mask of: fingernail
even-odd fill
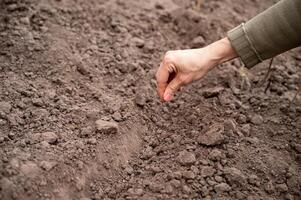
[[[164,96],[164,100],[168,102],[172,100],[172,95],[171,94],[167,94],[165,95]]]

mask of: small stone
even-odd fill
[[[184,184],[182,188],[184,193],[186,194],[190,194],[192,192],[191,188],[186,185],[185,186]]]
[[[40,166],[43,170],[48,171],[52,170],[57,164],[57,162],[42,161],[40,164]]]
[[[251,128],[250,124],[244,124],[241,129],[241,131],[245,136],[249,136],[251,132]]]
[[[82,179],[78,177],[76,177],[75,180],[75,186],[78,191],[84,190],[83,189],[85,185],[85,181]]]
[[[276,188],[277,191],[281,192],[281,193],[289,191],[288,190],[288,188],[286,184],[284,183],[282,184],[277,184],[275,188]]]
[[[18,9],[18,5],[14,3],[9,5],[8,4],[7,9],[8,11],[12,12]]]
[[[134,170],[131,166],[126,166],[124,170],[126,173],[130,175],[133,174]]]
[[[85,127],[84,126],[81,130],[80,134],[78,135],[82,138],[86,138],[91,136],[94,132],[94,131],[93,127],[89,126]]]
[[[50,145],[48,142],[44,141],[43,140],[40,144],[41,148],[44,148],[45,149],[49,147]]]
[[[224,122],[224,127],[225,131],[233,131],[235,133],[237,132],[237,128],[236,121],[233,119],[229,119]]]
[[[214,87],[216,88],[212,88],[204,90],[202,94],[205,98],[210,98],[218,96],[224,89],[223,87]]]
[[[261,141],[256,137],[245,137],[244,140],[251,144],[257,144]]]
[[[207,196],[209,193],[210,192],[207,186],[203,186],[201,189],[202,196]]]
[[[145,43],[144,48],[144,52],[147,53],[154,53],[155,48],[155,44],[154,41],[150,40],[147,40]]]
[[[6,124],[8,123],[4,120],[2,119],[0,119],[0,120],[0,126],[2,126]],[[0,116],[1,118],[1,113]]]
[[[250,175],[248,179],[248,182],[253,185],[256,185],[257,186],[259,182],[258,183],[259,178],[255,175]]]
[[[39,174],[40,170],[39,167],[33,162],[29,161],[21,165],[20,170],[24,175],[30,178],[34,178],[35,177]]]
[[[10,165],[13,169],[18,169],[20,167],[20,163],[18,159],[14,158],[12,159],[11,160],[9,163]]]
[[[122,121],[122,116],[119,112],[115,112],[112,116],[112,117],[114,120],[114,121],[118,122]]]
[[[200,135],[197,139],[198,143],[209,146],[212,146],[221,144],[225,142],[225,136],[223,135],[224,131],[224,126],[220,124],[215,124],[211,126],[205,133]]]
[[[40,98],[33,98],[32,100],[32,104],[35,106],[42,107],[43,105],[44,104],[42,99]]]
[[[213,161],[217,161],[221,160],[222,156],[222,152],[216,149],[215,149],[211,151],[209,155],[209,159]]]
[[[207,182],[210,186],[213,186],[217,184],[218,183],[210,179],[208,179]]]
[[[135,97],[134,102],[135,100],[136,105],[141,106],[139,107],[144,107],[146,104],[146,100],[145,96],[140,94],[141,95],[137,94]]]
[[[22,17],[21,19],[20,17],[20,22],[25,25],[29,25],[30,24],[30,20],[29,17]]]
[[[257,114],[256,114],[252,116],[251,116],[250,120],[252,124],[253,123],[255,125],[259,125],[263,123],[263,117],[261,115]]]
[[[93,137],[94,138],[91,138],[87,140],[87,144],[96,145],[97,143],[97,139]]]
[[[179,163],[183,165],[191,165],[195,163],[196,162],[196,158],[194,153],[190,152],[186,151],[188,150],[184,150],[180,152],[178,158]]]
[[[75,66],[78,68],[76,68],[79,73],[85,76],[90,74],[89,70],[87,66],[80,62]]]
[[[275,192],[275,188],[272,182],[270,181],[264,185],[264,190],[269,194],[271,194]]]
[[[105,134],[114,134],[118,133],[118,123],[114,122],[111,122],[102,120],[98,120],[95,122],[97,131],[98,131]]]
[[[221,194],[219,193],[227,192],[231,190],[231,187],[226,183],[222,183],[218,184],[214,186],[214,191],[215,189],[216,193]]]
[[[182,174],[183,178],[188,179],[194,179],[196,177],[194,173],[191,171],[184,171]]]
[[[145,41],[142,39],[136,37],[134,38],[133,39],[133,44],[135,44],[135,46],[139,48],[143,48],[145,45]]]
[[[0,102],[0,114],[1,112],[7,114],[11,111],[12,107],[10,103],[9,102],[5,102],[4,101]]]
[[[201,176],[204,177],[210,177],[214,175],[216,171],[213,167],[209,166],[204,166],[203,168],[202,166],[201,172]]]
[[[245,124],[247,121],[247,117],[245,115],[241,114],[239,114],[237,120],[237,122],[241,124]]]
[[[173,177],[176,179],[178,179],[178,180],[182,178],[182,172],[181,171],[177,171],[173,173]]]
[[[50,144],[56,144],[58,140],[58,136],[53,132],[43,132],[45,133],[40,133],[40,138],[41,136],[42,141],[48,142]]]
[[[15,133],[11,132],[10,133],[9,131],[8,136],[12,141],[14,139]]]
[[[130,193],[132,195],[137,196],[141,196],[143,193],[143,189],[139,188],[130,188],[129,190],[128,188],[128,193]]]
[[[142,154],[141,158],[146,160],[151,158],[155,154],[152,147],[151,146],[147,146],[142,153]]]
[[[246,178],[242,173],[241,171],[233,167],[231,168],[226,168],[224,169],[224,173],[226,178],[229,182],[231,184],[235,184],[241,186],[245,185],[246,183]]]
[[[150,181],[149,186],[150,191],[158,193],[162,191],[163,188],[164,190],[164,186],[156,182],[151,182]]]
[[[171,184],[166,184],[165,189],[165,193],[170,194],[174,193],[173,192],[173,188]]]
[[[205,45],[205,40],[202,36],[198,36],[192,40],[192,48],[200,48]]]
[[[181,181],[177,180],[178,179],[174,179],[170,181],[170,183],[173,187],[178,188],[181,186]]]
[[[215,181],[217,181],[219,183],[223,181],[223,178],[220,176],[216,176],[214,177]]]
[[[199,163],[201,163],[203,165],[209,165],[209,162],[206,160],[201,159],[200,161],[199,159]]]

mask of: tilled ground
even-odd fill
[[[183,0],[109,0],[0,0],[0,199],[79,199],[83,200],[94,199],[239,199],[258,200],[281,199],[296,200],[301,198],[301,100],[299,95],[292,101],[301,83],[301,50],[297,49],[274,59],[271,72],[266,80],[268,61],[247,72],[241,69],[238,59],[218,67],[202,80],[189,86],[170,103],[162,104],[156,96],[154,75],[162,55],[166,50],[200,47],[225,36],[225,32],[273,4],[273,0],[264,1],[209,0],[202,4]]]

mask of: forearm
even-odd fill
[[[249,68],[264,60],[275,56],[288,50],[301,45],[301,27],[300,23],[301,17],[301,0],[283,0],[272,7],[252,19],[245,24],[239,26],[228,32],[228,37],[230,40],[233,47],[246,66]]]
[[[206,47],[209,52],[210,58],[215,64],[215,65],[220,64],[238,57],[237,53],[236,52],[232,46],[230,40],[226,37],[224,38],[219,40],[213,43]]]

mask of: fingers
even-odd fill
[[[168,102],[172,100],[175,93],[180,89],[183,84],[183,83],[179,78],[179,76],[176,76],[167,86],[164,93],[163,99]]]
[[[170,69],[165,61],[164,63],[161,63],[156,75],[157,85],[157,92],[159,96],[162,101],[164,100],[164,93],[169,81],[170,75],[173,72],[171,67]]]

